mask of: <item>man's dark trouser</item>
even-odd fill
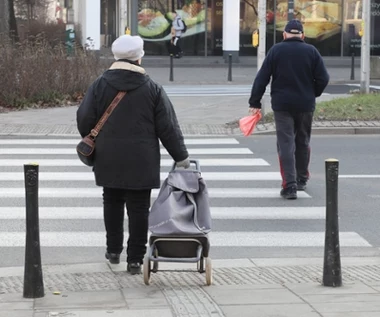
[[[178,55],[182,54],[182,49],[180,45],[181,39],[181,38],[176,36],[171,40],[173,40],[173,44],[172,45],[173,49],[173,53],[174,55]]]
[[[151,190],[132,190],[108,188],[103,188],[104,220],[106,230],[107,246],[107,252],[119,254],[123,251],[124,231],[124,225],[125,205],[127,209],[129,229],[129,236],[127,250],[127,262],[137,262],[142,263],[146,251],[146,247],[148,231],[148,220],[151,195]]]
[[[310,159],[310,141],[313,113],[314,112],[293,113],[282,111],[274,111],[274,115],[276,127],[277,141],[277,148],[279,157],[280,169],[282,177],[282,187],[285,188],[296,185],[297,180],[306,181],[309,179],[309,172],[308,168]]]

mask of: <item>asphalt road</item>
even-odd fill
[[[311,179],[307,190],[294,201],[286,201],[279,197],[280,183],[274,136],[255,136],[247,138],[186,138],[191,156],[200,160],[202,172],[210,192],[213,221],[213,231],[211,235],[211,257],[216,258],[274,257],[296,257],[323,256],[325,221],[325,189],[324,160],[332,157],[340,160],[339,201],[341,250],[343,256],[368,256],[379,255],[380,237],[378,228],[380,195],[379,136],[315,136],[312,139]],[[22,165],[31,161],[40,163],[40,219],[42,254],[43,263],[69,263],[98,262],[104,260],[104,232],[101,207],[101,192],[95,187],[90,168],[81,165],[75,154],[74,147],[77,139],[61,138],[57,140],[38,137],[30,142],[23,137],[2,137],[0,141],[0,220],[0,266],[23,266],[25,235],[25,196]],[[171,164],[170,158],[163,149],[162,178],[166,177]]]

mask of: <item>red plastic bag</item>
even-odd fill
[[[255,127],[262,117],[261,111],[259,111],[254,114],[255,115],[251,115],[241,118],[239,121],[239,125],[240,129],[244,135],[244,136],[248,136],[251,135],[254,130]]]

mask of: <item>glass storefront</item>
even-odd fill
[[[187,31],[182,37],[182,45],[185,55],[200,56],[210,55],[219,56],[223,54],[222,36],[223,28],[223,0],[139,0],[139,22],[138,33],[144,38],[147,55],[167,55],[170,43],[173,13],[176,9],[187,25]],[[359,31],[362,27],[362,0],[294,0],[294,16],[303,22],[307,42],[315,46],[323,56],[347,56],[353,53],[360,56],[360,47],[361,39]],[[252,32],[257,29],[258,11],[258,0],[240,0],[240,56],[253,56],[257,55],[257,49],[252,46]],[[288,0],[267,0],[267,50],[276,43],[282,41],[282,31],[288,19]],[[371,0],[371,5],[371,55],[380,55],[380,0]]]
[[[102,39],[102,44],[108,48],[117,37],[117,24],[116,26],[117,20],[117,4],[116,0],[101,0],[101,29]]]
[[[344,17],[343,44],[343,56],[351,55],[353,53],[360,57],[361,43],[360,31],[363,26],[362,23],[362,8],[361,1],[353,0],[345,0]],[[371,55],[376,56],[380,56],[380,0],[372,0],[371,3]]]

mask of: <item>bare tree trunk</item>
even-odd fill
[[[0,0],[0,34],[8,34],[9,32],[9,1],[7,0]]]
[[[9,12],[9,28],[10,36],[13,40],[18,42],[19,40],[18,30],[17,27],[17,23],[15,15],[14,4],[14,0],[8,0]]]

